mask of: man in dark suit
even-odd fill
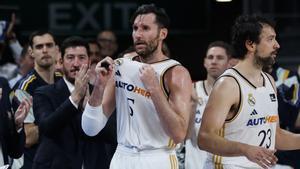
[[[34,161],[33,169],[80,169],[84,166],[87,169],[91,162],[83,161],[94,155],[89,150],[94,146],[90,147],[89,144],[94,138],[88,138],[83,132],[81,128],[81,120],[82,108],[85,104],[85,98],[89,96],[89,87],[88,83],[89,79],[89,72],[88,68],[89,60],[89,47],[86,41],[79,37],[70,37],[63,42],[61,47],[63,70],[64,75],[63,78],[54,84],[38,88],[35,92],[34,96],[33,105],[34,113],[37,125],[39,126],[41,139]],[[102,154],[105,160],[105,150]],[[102,152],[105,148],[97,150]],[[103,166],[98,166],[99,168]]]
[[[41,142],[34,160],[33,169],[60,169],[81,169],[83,164],[82,148],[83,140],[82,142],[83,136],[80,127],[80,118],[81,112],[78,108],[78,105],[81,104],[85,96],[88,86],[88,70],[89,58],[88,56],[89,48],[86,42],[81,37],[70,37],[63,42],[61,49],[63,60],[63,67],[64,75],[62,79],[52,85],[44,86],[39,88],[35,91],[33,103],[34,115],[36,119],[36,122],[40,130]]]
[[[25,142],[25,136],[23,128],[23,122],[28,113],[31,106],[31,100],[26,99],[20,103],[18,108],[15,113],[11,113],[11,105],[9,99],[9,93],[10,89],[7,80],[1,77],[0,78],[0,154],[0,166],[4,165],[9,164],[9,157],[14,158],[19,158],[23,153]]]

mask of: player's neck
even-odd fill
[[[246,75],[254,77],[256,76],[260,76],[262,69],[262,68],[255,65],[254,64],[250,59],[245,59],[243,60],[242,60],[234,67],[238,70],[242,73],[242,72]]]
[[[154,51],[151,55],[150,53],[150,55],[145,57],[139,56],[139,58],[140,62],[144,63],[148,63],[149,64],[159,62],[163,60],[165,60],[169,57],[165,56],[162,52],[159,52],[159,50]]]
[[[251,62],[243,60],[244,61],[239,62],[235,67],[242,75],[254,85],[257,87],[263,86],[263,78],[261,74],[262,70],[262,69],[257,67]]]
[[[35,66],[34,68],[39,75],[43,80],[49,84],[53,84],[54,82],[54,74],[55,70],[54,65],[46,69],[47,68],[38,67],[40,66]]]
[[[204,83],[208,96],[210,94],[214,83],[216,79],[212,77],[208,76],[206,80],[205,79]]]

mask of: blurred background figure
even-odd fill
[[[230,66],[230,61],[233,55],[233,48],[227,43],[223,41],[214,41],[209,44],[207,50],[206,54],[204,58],[204,66],[206,70],[207,74],[207,79],[194,82],[196,107],[195,115],[191,116],[190,123],[190,130],[186,139],[185,146],[185,169],[203,169],[207,156],[207,152],[199,149],[197,142],[198,134],[202,120],[203,113],[209,96],[211,92],[213,86],[218,77]]]
[[[31,47],[27,45],[26,44],[22,50],[20,57],[18,67],[19,65],[18,72],[10,81],[9,79],[9,84],[11,88],[16,84],[18,80],[19,80],[24,76],[31,70],[34,68],[34,60],[32,56],[31,55],[31,51],[32,53]]]
[[[58,49],[56,55],[55,61],[55,65],[54,68],[55,66],[55,71],[60,73],[63,74],[63,70],[62,59],[61,52],[58,45],[57,44]]]
[[[95,68],[97,63],[104,58],[101,54],[100,46],[97,42],[96,40],[89,40],[88,43],[90,49],[89,53],[90,61],[90,71],[91,69],[90,76],[90,84],[94,84],[96,76]]]
[[[100,54],[103,58],[107,56],[109,56],[113,58],[116,58],[116,56],[115,56],[118,50],[118,45],[117,38],[114,32],[110,30],[106,30],[99,32],[99,34],[97,36],[97,41],[100,46],[101,49]]]
[[[278,105],[278,112],[280,121],[280,127],[294,133],[300,133],[300,116],[299,112],[300,108],[300,94],[299,92],[300,78],[297,72],[281,67],[279,64],[275,63],[273,66],[271,65],[264,67],[264,71],[272,75],[273,79],[274,78],[277,89]],[[292,167],[296,169],[300,167],[300,150],[293,150],[291,151],[276,151],[276,155],[278,158],[278,165],[287,165]]]

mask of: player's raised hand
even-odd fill
[[[140,78],[144,85],[147,90],[151,92],[152,91],[157,89],[160,88],[159,83],[159,81],[155,71],[151,65],[146,64],[144,65],[140,68]]]
[[[96,76],[97,77],[94,86],[105,86],[108,80],[114,75],[113,71],[114,67],[114,63],[113,59],[109,57],[105,57],[104,59],[97,63],[96,68],[95,66]]]

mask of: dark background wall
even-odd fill
[[[197,80],[205,78],[205,71],[202,65],[206,48],[209,42],[216,40],[222,40],[230,42],[230,28],[235,18],[239,15],[245,13],[245,14],[258,13],[273,18],[277,21],[277,27],[278,39],[281,45],[281,51],[279,55],[278,60],[283,66],[295,69],[300,62],[300,3],[296,0],[233,0],[227,3],[221,3],[214,0],[205,0],[197,1],[193,0],[169,1],[164,0],[150,1],[128,0],[86,0],[82,1],[76,0],[29,0],[25,1],[17,0],[1,0],[0,5],[0,20],[9,20],[10,13],[13,11],[17,13],[17,20],[16,31],[21,42],[26,42],[28,36],[33,30],[40,29],[48,29],[54,33],[61,42],[66,37],[72,35],[78,35],[89,38],[94,38],[99,31],[103,29],[112,29],[117,33],[120,51],[124,50],[132,43],[131,36],[131,25],[129,25],[129,18],[139,4],[146,3],[154,3],[158,6],[165,8],[171,19],[171,28],[167,43],[171,51],[172,56],[178,60],[189,69],[193,79]]]

